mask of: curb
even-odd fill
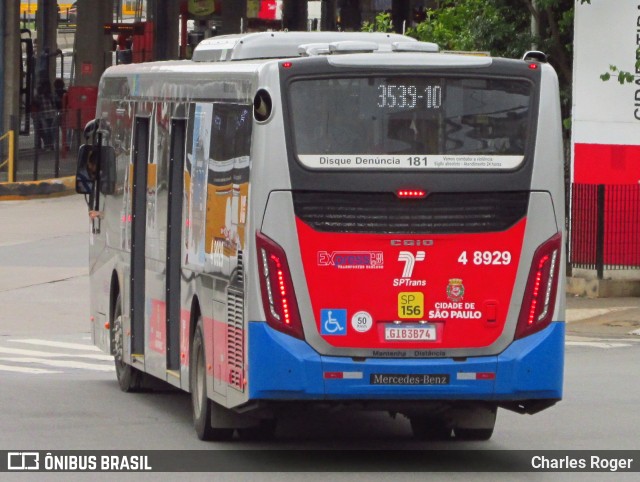
[[[568,294],[590,298],[640,297],[640,280],[633,279],[625,280],[620,280],[606,279],[602,280],[594,279],[587,279],[579,277],[567,277],[566,293]]]
[[[0,183],[0,201],[36,199],[69,195],[75,193],[75,176],[71,176],[61,178],[27,182]]]

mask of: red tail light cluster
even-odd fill
[[[256,241],[262,299],[267,322],[272,328],[300,339],[304,339],[302,326],[290,272],[284,250],[272,240],[260,232],[256,232]]]
[[[561,233],[557,233],[538,248],[534,254],[516,330],[515,337],[517,339],[530,335],[545,328],[552,321],[559,275],[559,266],[561,254]]]

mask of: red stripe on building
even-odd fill
[[[634,184],[640,182],[640,145],[620,145],[575,143],[574,148],[574,178],[573,182],[591,184]]]

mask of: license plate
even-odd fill
[[[435,325],[429,324],[423,325],[399,326],[385,326],[385,341],[436,341],[436,329]]]

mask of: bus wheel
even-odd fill
[[[202,319],[200,316],[195,331],[192,346],[190,360],[190,381],[194,427],[200,440],[217,441],[229,440],[233,435],[234,428],[214,428],[211,426],[212,412],[216,406],[215,402],[208,399],[206,391],[206,374],[204,342]]]
[[[114,348],[114,359],[117,379],[121,390],[125,392],[135,392],[140,390],[144,374],[137,369],[128,364],[124,360],[124,332],[122,318],[122,313],[121,296],[119,295],[116,301],[113,318],[112,345]]]
[[[441,441],[450,439],[451,435],[451,427],[443,417],[424,416],[414,416],[410,417],[411,426],[414,437],[420,440]]]
[[[452,413],[454,421],[454,432],[456,440],[465,441],[485,441],[490,439],[493,433],[497,416],[497,407],[490,405],[480,405],[480,406],[457,409],[454,409]]]
[[[274,438],[277,425],[277,419],[262,419],[259,425],[252,427],[236,429],[240,438],[241,439],[247,441],[261,441],[270,440]]]

